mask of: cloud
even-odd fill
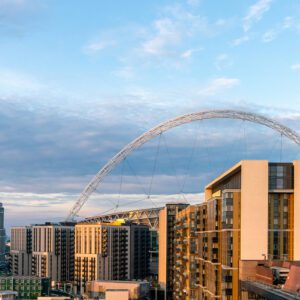
[[[0,125],[2,129],[0,135],[1,152],[0,161],[0,188],[2,192],[2,201],[7,210],[6,221],[10,224],[16,225],[28,222],[41,222],[47,220],[62,220],[66,215],[81,191],[101,167],[116,153],[145,130],[137,124],[151,127],[171,116],[182,114],[186,108],[191,111],[207,109],[213,106],[228,107],[228,102],[224,104],[209,101],[205,101],[207,106],[200,107],[198,97],[196,102],[185,102],[180,105],[174,105],[174,100],[159,107],[149,101],[155,96],[141,92],[126,99],[126,106],[120,106],[120,98],[116,104],[110,99],[107,104],[86,103],[86,107],[79,107],[78,115],[66,115],[54,108],[46,111],[31,103],[28,108],[18,103],[0,101]],[[203,186],[222,171],[244,157],[244,133],[241,120],[217,120],[213,122],[202,122],[198,128],[195,124],[179,127],[164,134],[157,162],[157,168],[153,178],[152,195],[151,200],[146,197],[152,176],[154,158],[157,147],[157,139],[151,140],[127,158],[123,171],[121,195],[122,203],[129,202],[125,207],[133,208],[161,205],[166,198],[174,200],[181,199],[178,195],[185,178],[186,182],[184,192],[190,194],[201,193]],[[106,178],[81,212],[81,216],[90,216],[114,207],[119,198],[121,168],[121,164]],[[269,154],[274,150],[272,146],[280,136],[260,127],[259,131],[250,126],[247,130],[248,158],[277,160],[278,156]],[[213,80],[204,90],[204,96],[210,96],[239,83],[238,79],[225,77]],[[299,114],[262,107],[251,106],[255,110],[283,117],[282,122],[287,125],[292,124],[294,129],[299,128]],[[292,148],[288,144],[285,148],[290,157],[299,158],[298,147]],[[188,168],[188,162],[191,158],[196,136],[198,141],[192,161],[192,165]],[[87,112],[88,106],[92,106],[94,115]],[[243,109],[250,107],[248,104],[237,108]],[[271,142],[264,143],[266,139]]]
[[[0,69],[0,92],[2,95],[29,95],[36,94],[45,89],[45,85],[41,83],[36,79],[32,76],[27,74],[13,71]]]
[[[193,6],[198,6],[199,5],[201,1],[199,0],[186,0],[187,4]]]
[[[132,67],[128,66],[126,66],[124,67],[119,69],[113,72],[113,76],[114,75],[117,77],[128,80],[131,79],[135,78],[135,73]]]
[[[215,60],[215,66],[218,71],[219,69],[219,71],[232,65],[232,62],[229,57],[228,54],[224,53],[223,53],[219,55],[218,55]]]
[[[262,37],[262,41],[266,43],[271,42],[277,38],[278,36],[286,31],[293,31],[297,33],[299,33],[300,31],[300,22],[294,18],[290,16],[288,16],[284,18],[284,20],[272,29],[271,29],[264,33]]]
[[[142,47],[143,51],[147,54],[153,55],[157,55],[168,54],[171,50],[169,49],[171,46],[178,45],[182,38],[182,33],[178,27],[173,20],[166,18],[162,19],[156,20],[154,25],[156,32],[155,36],[143,43]]]
[[[0,202],[3,203],[5,211],[5,224],[8,234],[11,226],[30,225],[30,224],[43,223],[47,221],[57,222],[65,220],[68,213],[78,196],[77,194],[59,193],[37,194],[39,193],[6,193],[0,192]],[[111,213],[119,211],[124,211],[133,209],[157,207],[162,207],[169,202],[181,202],[193,204],[197,204],[203,202],[203,193],[198,192],[194,194],[190,193],[184,194],[171,194],[167,195],[159,194],[153,194],[150,198],[140,194],[94,194],[85,205],[80,213],[79,219],[107,213]],[[118,208],[116,207],[118,203]]]
[[[221,91],[232,88],[240,84],[240,80],[236,78],[232,78],[222,77],[220,78],[214,79],[213,81],[209,83],[209,85],[200,91],[200,94],[208,96],[212,96],[216,94]]]
[[[300,63],[295,64],[291,65],[291,69],[294,70],[300,70]]]
[[[97,40],[92,42],[91,42],[84,46],[84,52],[87,54],[96,54],[105,49],[115,45],[116,43],[115,41],[109,40]]]
[[[190,10],[179,5],[173,5],[171,6],[167,6],[163,11],[163,16],[157,19],[153,22],[152,27],[148,31],[148,35],[142,43],[141,48],[142,53],[149,56],[158,57],[166,57],[185,58],[190,57],[192,53],[198,51],[201,47],[197,46],[186,50],[182,50],[186,43],[195,43],[195,36],[199,41],[199,35],[205,36],[209,35],[210,27],[205,17],[203,17],[194,13]]]
[[[278,33],[278,31],[274,30],[270,30],[266,32],[263,35],[262,39],[264,43],[267,43],[272,41],[277,37]]]
[[[250,7],[247,14],[243,19],[243,28],[245,32],[248,32],[250,30],[254,23],[255,23],[261,20],[263,16],[270,8],[272,0],[260,0]]]
[[[185,50],[185,51],[181,53],[180,57],[186,59],[188,59],[192,58],[192,57],[194,54],[195,53],[203,50],[203,48],[200,48],[196,49],[191,49]]]
[[[234,40],[232,43],[233,46],[238,46],[249,41],[250,39],[248,35],[245,35],[241,37]]]

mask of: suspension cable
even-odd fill
[[[183,177],[183,182],[180,189],[180,193],[184,194],[184,191],[183,193],[186,184],[187,178],[190,173],[191,165],[192,160],[193,160],[196,148],[198,146],[199,138],[199,131],[200,123],[198,123],[198,131],[196,135],[194,140],[192,149],[191,154],[188,161],[187,166],[187,167],[184,178]]]
[[[156,150],[155,158],[153,166],[152,174],[149,186],[148,195],[147,193],[147,198],[151,200],[154,205],[156,206],[156,205],[153,201],[150,196],[152,191],[153,182],[155,173],[156,172],[158,157],[160,152],[160,148],[161,142],[162,132],[161,134],[160,132],[159,137]]]
[[[129,168],[132,173],[136,179],[137,182],[143,191],[144,194],[147,195],[147,192],[144,186],[139,179],[139,178],[133,168],[129,162],[129,159],[128,159],[125,161]]]
[[[116,205],[116,209],[118,209],[121,195],[123,183],[124,166],[125,165],[126,157],[122,163],[121,170],[120,180],[119,191],[119,195],[118,200]]]
[[[244,137],[245,149],[244,148],[245,154],[245,159],[249,158],[248,157],[248,144],[246,134],[246,125],[245,127],[246,122],[247,121],[243,120],[243,125],[244,129],[243,127],[244,131],[243,129],[244,133]]]
[[[282,162],[282,158],[283,146],[283,136],[281,132],[280,148],[280,162]]]
[[[180,188],[180,181],[177,174],[176,169],[175,169],[173,161],[170,154],[169,148],[167,142],[166,138],[162,133],[162,138],[165,146],[168,158],[173,172],[174,173],[176,182],[178,187]],[[182,194],[179,188],[178,198],[182,197],[184,201],[188,202],[183,193]]]

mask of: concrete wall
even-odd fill
[[[241,178],[241,256],[241,260],[261,260],[268,252],[268,161],[262,161],[242,161]]]
[[[127,291],[107,291],[106,294],[105,300],[127,300],[131,299],[129,297],[129,292]]]
[[[294,260],[300,260],[300,160],[298,160],[293,162],[294,166]]]
[[[167,208],[164,209],[159,212],[159,264],[158,279],[160,286],[161,284],[162,289],[166,289],[167,277],[167,271],[166,267],[167,263]]]

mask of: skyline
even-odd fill
[[[94,1],[88,6],[82,1],[70,2],[22,0],[0,0],[0,72],[1,150],[1,195],[9,224],[23,223],[27,219],[23,214],[31,210],[49,211],[49,218],[65,216],[88,181],[110,157],[138,135],[160,122],[180,114],[208,109],[226,108],[239,109],[265,114],[300,132],[300,103],[299,99],[300,59],[300,2],[292,0],[288,2],[265,0],[221,3],[217,1],[154,1],[150,3],[135,1],[124,3],[118,1],[102,2]],[[213,123],[207,122],[200,130],[200,139],[216,149],[210,160],[233,147],[221,130],[227,129],[235,140],[236,153],[216,163],[216,171],[206,162],[207,158],[202,152],[187,177],[191,185],[186,187],[192,194],[200,193],[202,184],[246,154],[251,157],[261,158],[265,152],[270,159],[279,160],[279,138],[268,130],[246,125],[248,146],[241,143],[245,131],[241,122],[218,121]],[[179,161],[178,172],[184,174],[195,136],[201,126],[196,125],[172,131],[166,137],[170,152]],[[132,163],[143,183],[149,182],[157,140],[133,155]],[[164,188],[175,184],[176,179],[165,147],[157,177],[155,195],[175,194],[175,190]],[[103,193],[118,195],[120,168],[109,179]],[[128,180],[124,185],[124,194],[139,194],[141,191],[129,171],[125,169]],[[284,160],[299,159],[297,148],[285,141]],[[97,202],[91,200],[88,212],[98,211]],[[205,137],[205,132],[211,132],[211,138]],[[199,166],[203,166],[203,172],[198,173]],[[266,137],[270,144],[263,143]]]

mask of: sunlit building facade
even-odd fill
[[[292,163],[270,163],[266,161],[241,161],[206,186],[205,191],[205,200],[201,205],[187,207],[176,215],[175,230],[175,240],[176,250],[174,256],[174,286],[173,291],[174,299],[241,299],[241,283],[257,277],[257,269],[267,262],[275,262],[280,265],[284,262],[297,263],[300,259],[300,217],[298,217],[300,209],[300,160]],[[194,229],[197,233],[197,242],[192,244]],[[247,294],[243,288],[243,298]],[[196,254],[192,251],[195,244]]]
[[[75,280],[77,291],[85,291],[87,282],[98,280],[120,280],[145,279],[149,274],[150,252],[150,237],[148,225],[125,224],[122,220],[109,223],[98,223],[94,224],[88,223],[83,223],[75,225]]]
[[[74,225],[67,223],[45,223],[45,224],[32,225],[32,275],[39,277],[50,277],[53,283],[68,282],[73,282],[74,278]]]
[[[32,266],[32,230],[31,226],[19,226],[17,227],[11,227],[11,236],[10,259],[10,266],[12,275],[17,276],[31,276]]]
[[[175,258],[175,246],[174,242],[175,236],[175,228],[176,214],[188,206],[188,204],[184,203],[171,203],[166,205],[164,209],[159,212],[159,268],[158,279],[160,287],[163,291],[165,300],[169,300],[173,299],[174,270]]]
[[[5,266],[5,251],[6,235],[4,225],[4,208],[2,203],[0,203],[0,268]]]
[[[200,276],[199,288],[200,299],[213,299],[217,297],[224,299],[240,299],[239,290],[240,281],[249,278],[253,273],[257,262],[264,260],[288,260],[292,261],[300,259],[300,246],[297,241],[300,231],[300,219],[297,214],[300,210],[300,162],[296,161],[292,163],[270,163],[266,161],[242,161],[205,186],[205,201],[202,205],[202,228],[198,231],[199,258],[200,266],[199,270]]]
[[[198,206],[188,206],[188,207],[176,213],[175,223],[174,254],[175,254],[174,261],[173,297],[174,300],[188,300],[186,299],[194,300],[198,299],[199,268],[199,263],[196,259],[197,255],[197,230],[199,225],[197,216]]]

